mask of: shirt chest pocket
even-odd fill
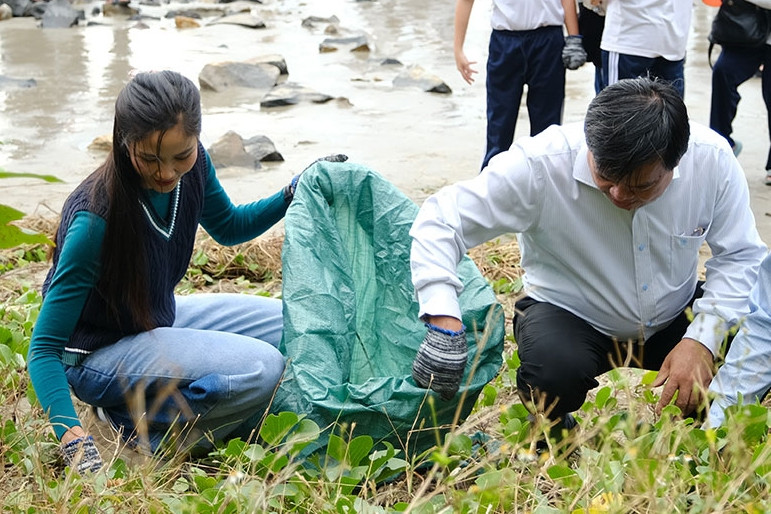
[[[708,228],[706,229],[698,228],[688,235],[670,235],[670,242],[669,269],[669,276],[673,287],[677,287],[682,286],[689,282],[696,272],[699,265],[699,256],[700,250],[705,240]]]

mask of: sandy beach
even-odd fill
[[[322,4],[297,1],[265,0],[265,4],[253,4],[252,13],[266,21],[264,30],[202,23],[198,29],[176,29],[173,20],[162,17],[167,10],[200,4],[163,4],[157,7],[139,6],[145,28],[127,17],[103,17],[99,12],[100,2],[76,4],[86,12],[88,22],[69,29],[41,30],[33,18],[15,18],[0,23],[0,75],[37,80],[36,88],[0,91],[0,168],[8,171],[57,175],[64,182],[52,185],[28,178],[0,181],[0,201],[30,214],[56,215],[66,195],[104,158],[105,153],[88,149],[93,139],[111,132],[113,100],[132,69],[176,69],[195,81],[204,64],[277,53],[286,59],[291,80],[336,98],[324,105],[306,104],[268,110],[260,109],[259,98],[210,92],[202,93],[204,112],[202,141],[207,146],[231,129],[246,138],[260,134],[270,137],[286,161],[266,164],[259,171],[228,167],[217,172],[235,202],[251,201],[281,188],[293,175],[319,156],[340,152],[380,172],[417,203],[441,186],[476,175],[484,149],[485,129],[484,69],[489,31],[489,6],[479,1],[474,7],[466,44],[466,54],[477,61],[477,82],[467,86],[456,69],[452,54],[453,6],[416,0],[359,2],[331,0]],[[739,159],[747,174],[756,220],[764,240],[771,241],[771,188],[762,183],[769,138],[759,79],[751,79],[739,89],[742,97],[733,135],[745,145]],[[715,9],[696,1],[686,64],[686,103],[693,121],[709,124],[710,70],[707,60],[707,34]],[[326,37],[323,24],[308,29],[300,23],[308,16],[328,17],[335,15],[344,33],[366,33],[371,43],[370,53],[319,52],[318,45]],[[396,58],[406,66],[417,64],[441,78],[453,91],[447,95],[393,87],[394,71],[379,64],[385,58]],[[593,67],[589,63],[578,70],[568,71],[564,123],[580,122],[593,93]],[[528,135],[527,112],[522,108],[515,138]]]

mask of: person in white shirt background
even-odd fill
[[[605,23],[601,43],[604,87],[622,79],[643,76],[656,77],[673,83],[680,95],[684,97],[684,64],[693,8],[693,0],[606,0]]]
[[[576,69],[585,63],[586,56],[578,30],[577,6],[574,0],[493,0],[486,83],[487,105],[487,146],[481,169],[485,167],[491,157],[509,147],[513,139],[524,88],[527,84],[527,106],[530,123],[530,134],[535,135],[551,125],[561,123],[565,93],[565,68]],[[466,82],[472,85],[476,62],[468,59],[464,51],[465,39],[474,0],[457,0],[454,24],[454,52],[457,68]],[[567,34],[563,34],[563,23]]]
[[[411,270],[422,317],[429,329],[413,364],[413,376],[418,384],[444,394],[461,380],[466,347],[457,295],[462,287],[456,275],[456,265],[469,248],[510,232],[518,235],[526,296],[517,302],[514,329],[521,365],[517,372],[518,391],[526,405],[547,415],[557,426],[570,428],[574,421],[570,413],[581,407],[589,390],[599,385],[595,377],[620,364],[615,355],[633,355],[630,365],[660,371],[654,385],[663,385],[658,410],[673,400],[685,415],[706,404],[705,391],[714,374],[714,362],[730,328],[748,313],[748,296],[767,248],[757,232],[744,173],[724,138],[704,126],[690,122],[682,97],[669,82],[647,78],[625,79],[607,87],[590,102],[584,123],[551,127],[535,137],[518,139],[509,150],[493,158],[486,170],[477,177],[444,188],[424,201],[412,228]],[[699,249],[705,240],[711,250],[705,282],[698,281]],[[695,317],[691,321],[685,311],[690,307]]]

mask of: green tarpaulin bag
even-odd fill
[[[437,437],[451,424],[458,407],[461,421],[468,415],[484,385],[496,376],[502,363],[504,316],[493,292],[472,261],[466,256],[457,268],[465,289],[459,298],[468,334],[469,358],[463,385],[474,367],[469,386],[464,385],[453,400],[445,402],[439,396],[416,386],[411,376],[411,365],[427,329],[419,318],[409,264],[411,241],[409,230],[419,208],[381,175],[365,167],[350,163],[318,162],[305,171],[285,219],[285,237],[282,255],[284,334],[280,349],[287,358],[287,369],[270,410],[274,413],[289,411],[304,415],[322,427],[322,436],[306,450],[311,453],[326,446],[330,432],[349,437],[368,434],[376,441],[388,441],[407,455],[423,451],[437,442]],[[462,392],[467,394],[459,408]]]

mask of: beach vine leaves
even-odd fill
[[[24,213],[8,206],[0,204],[0,249],[13,248],[21,244],[53,244],[47,236],[10,224],[10,222],[24,218]],[[57,178],[50,175],[41,175],[29,173],[18,173],[8,172],[0,169],[0,178],[35,178],[43,180],[47,182],[62,182]]]

